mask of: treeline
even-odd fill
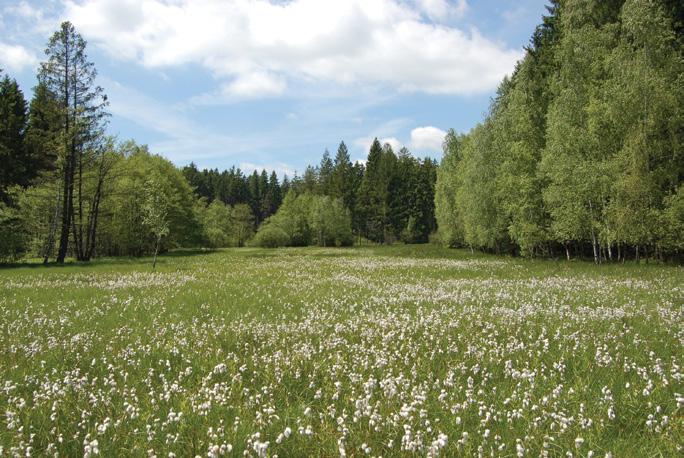
[[[228,205],[244,204],[250,207],[259,228],[254,244],[265,246],[350,245],[357,239],[366,239],[376,243],[392,243],[399,240],[409,243],[425,243],[436,228],[434,212],[434,194],[437,164],[433,159],[416,159],[403,147],[396,155],[389,144],[382,145],[376,138],[371,146],[366,163],[352,162],[345,143],[341,142],[333,159],[326,150],[318,166],[308,166],[302,176],[284,177],[281,185],[274,171],[269,175],[265,170],[246,176],[237,168],[221,172],[215,169],[199,171],[193,163],[183,169],[183,174],[199,196],[209,202],[218,202]]]
[[[426,242],[435,228],[434,207],[435,161],[414,159],[404,148],[396,156],[390,146],[374,141],[366,164],[352,163],[343,141],[333,161],[326,151],[319,166],[307,168],[302,176],[286,177],[280,182],[275,172],[261,171],[246,175],[238,169],[200,171],[193,163],[181,169],[132,141],[120,142],[106,135],[108,101],[103,89],[95,84],[97,73],[86,52],[86,43],[70,23],[66,21],[48,42],[45,61],[41,63],[31,102],[27,101],[15,80],[4,74],[0,82],[0,263],[28,256],[63,262],[68,255],[84,262],[96,256],[141,256],[177,247],[211,247],[242,246],[250,242],[261,246],[351,245],[357,237],[387,244],[399,239],[409,243]]]
[[[597,262],[641,257],[681,257],[684,248],[684,62],[682,30],[684,23],[684,7],[678,1],[554,0],[512,76],[502,81],[485,120],[466,135],[448,134],[437,181],[436,209],[440,238],[449,245],[536,256],[590,256]]]

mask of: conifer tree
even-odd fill
[[[96,71],[93,63],[88,60],[85,50],[87,44],[70,22],[63,22],[59,30],[50,38],[46,52],[47,61],[41,64],[38,80],[55,96],[60,122],[58,133],[60,143],[62,182],[62,219],[57,262],[63,263],[68,251],[69,233],[76,222],[74,218],[74,205],[75,191],[78,198],[78,208],[81,217],[83,208],[82,195],[83,171],[86,164],[86,156],[98,149],[98,144],[103,138],[104,121],[107,115],[105,110],[108,103],[101,87],[95,85]],[[82,221],[78,221],[80,228],[74,230],[75,236],[83,227]]]
[[[0,81],[0,198],[5,197],[3,189],[15,184],[26,186],[32,175],[33,164],[29,161],[24,143],[27,120],[27,106],[25,98],[16,81],[5,75]]]

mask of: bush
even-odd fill
[[[261,226],[252,241],[252,245],[267,248],[274,248],[287,246],[291,243],[288,234],[281,228],[274,224],[270,224],[267,222]]]

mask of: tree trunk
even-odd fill
[[[68,250],[69,234],[71,227],[71,217],[73,212],[72,201],[73,184],[72,177],[72,157],[69,153],[65,169],[62,210],[62,219],[59,248],[56,260],[60,264],[64,262]]]
[[[155,244],[155,248],[153,262],[152,270],[155,270],[157,259],[158,251],[161,237],[159,236],[158,236]]]
[[[639,245],[636,245],[635,250],[635,259],[637,263],[641,260],[640,259]]]
[[[83,197],[82,193],[83,189],[83,152],[79,149],[78,165],[79,169],[78,178],[78,219],[79,217],[78,226],[78,235],[77,252],[79,260],[84,260],[85,254],[83,234]]]
[[[621,245],[619,241],[617,244],[617,261],[620,262],[621,260]],[[623,260],[624,262],[624,259]]]
[[[59,210],[61,198],[61,193],[58,184],[57,189],[53,217],[50,223],[50,227],[44,249],[43,258],[43,264],[47,264],[49,260],[49,257],[52,252],[54,248],[55,240],[55,235],[56,233],[59,215]]]
[[[571,259],[569,245],[570,244],[566,242],[565,245],[566,257],[567,261],[570,261]]]
[[[595,235],[593,228],[592,229],[592,247],[593,251],[594,261],[597,265],[600,262],[599,257],[600,255],[598,251],[597,243]]]
[[[101,199],[104,181],[106,174],[106,170],[103,163],[104,157],[101,161],[99,169],[97,186],[93,198],[93,200],[88,218],[88,227],[84,260],[89,261],[92,257],[94,253],[96,234],[99,212],[99,206]]]
[[[73,155],[74,151],[70,147],[70,121],[69,108],[70,104],[69,87],[70,82],[69,67],[70,62],[68,41],[65,45],[65,53],[64,101],[63,107],[65,111],[64,126],[65,153],[67,156],[64,173],[64,182],[62,212],[62,221],[60,239],[60,243],[56,260],[61,265],[64,261],[68,249],[69,233],[71,223],[70,219],[72,212],[73,170]]]

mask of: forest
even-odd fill
[[[449,245],[535,256],[584,256],[598,261],[681,256],[684,243],[684,69],[682,47],[683,3],[672,1],[611,1],[554,1],[548,8],[549,13],[534,33],[524,56],[510,78],[502,80],[485,120],[466,135],[449,132],[437,181],[436,212],[441,241]]]
[[[98,256],[142,256],[181,247],[280,246],[346,246],[358,243],[424,243],[432,241],[449,246],[532,257],[588,258],[598,262],[632,259],[681,260],[684,249],[684,36],[684,7],[675,0],[647,1],[606,1],[570,0],[552,2],[511,76],[502,81],[483,121],[466,134],[448,131],[440,165],[432,158],[415,158],[406,148],[397,151],[374,140],[365,163],[351,161],[345,142],[341,142],[333,158],[326,149],[319,165],[307,167],[301,176],[288,177],[264,170],[247,174],[235,167],[225,170],[199,170],[195,164],[179,167],[132,140],[122,141],[107,135],[108,98],[87,55],[85,41],[72,24],[65,21],[49,40],[30,101],[10,74],[3,74],[0,83],[0,262],[11,262],[26,257],[63,263],[68,256],[84,262]]]

